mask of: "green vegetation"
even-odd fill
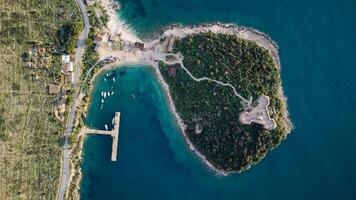
[[[239,98],[235,97],[231,88],[220,86],[212,82],[196,82],[189,77],[186,72],[177,65],[169,66],[160,63],[160,69],[163,76],[170,87],[172,97],[175,102],[177,110],[187,127],[186,132],[188,137],[195,146],[216,168],[230,172],[245,170],[252,164],[257,162],[263,158],[269,150],[279,145],[282,140],[287,136],[287,124],[283,120],[282,113],[285,108],[285,104],[278,93],[280,78],[279,72],[267,50],[250,41],[242,40],[233,35],[219,34],[209,33],[191,35],[176,42],[173,52],[181,52],[184,57],[184,66],[196,77],[207,77],[234,85],[238,92],[247,98],[251,96],[255,98],[263,94],[270,96],[270,113],[277,123],[277,128],[272,131],[266,130],[259,124],[243,125],[239,123],[239,114],[243,109]]]
[[[84,60],[83,66],[82,67],[82,71],[80,79],[81,83],[84,80],[86,73],[91,67],[92,66],[99,61],[99,56],[97,52],[95,50],[96,44],[94,43],[96,36],[96,35],[100,29],[101,26],[100,19],[97,14],[96,10],[100,10],[100,6],[96,4],[87,7],[88,11],[88,13],[93,17],[90,17],[90,30],[88,38],[85,42],[86,42],[86,47],[83,60]],[[90,81],[86,81],[85,85],[80,86],[85,89],[83,90],[86,94],[87,93],[89,89]],[[96,70],[92,70],[94,71],[88,76],[88,80],[92,80],[91,79],[94,74]]]
[[[61,83],[60,76],[60,58],[59,53],[52,56],[47,68],[28,68],[23,60],[27,60],[27,52],[32,48],[33,44],[54,48],[61,52],[61,43],[60,38],[56,37],[63,26],[72,23],[78,24],[77,22],[80,18],[80,12],[78,12],[76,2],[71,0],[53,0],[49,1],[37,0],[16,1],[12,0],[0,0],[0,121],[0,199],[54,199],[56,194],[59,175],[61,155],[60,143],[64,130],[64,125],[55,118],[52,109],[57,100],[54,95],[49,95],[47,91],[47,83]]]
[[[99,61],[99,56],[95,49],[96,44],[94,43],[96,35],[99,31],[101,26],[104,25],[99,15],[98,17],[97,11],[102,9],[98,3],[93,4],[95,5],[87,6],[87,10],[89,15],[90,31],[87,39],[85,42],[86,46],[83,58],[83,62],[81,67],[80,82],[80,86],[84,93],[88,94],[90,87],[90,81],[95,73],[99,70],[100,65],[96,68],[90,73],[86,82],[83,82],[87,72],[93,65]],[[86,107],[89,101],[89,97],[87,96],[83,98],[83,99],[77,109],[75,117],[75,122],[72,133],[69,139],[69,143],[72,149],[71,159],[73,170],[73,176],[68,189],[66,199],[79,199],[79,187],[81,175],[80,170],[81,158],[81,149],[83,144],[84,136],[79,136],[79,131],[84,125],[83,117],[83,113],[86,111]]]
[[[60,46],[65,48],[66,52],[69,54],[73,54],[76,46],[77,39],[79,36],[79,35],[83,28],[83,25],[84,24],[71,21],[63,25],[59,31],[57,33]]]

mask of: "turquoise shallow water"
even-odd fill
[[[105,124],[110,124],[115,111],[122,111],[122,117],[118,163],[110,163],[111,138],[97,136],[88,137],[84,146],[83,177],[81,193],[83,199],[248,199],[356,199],[356,95],[355,91],[356,81],[356,62],[353,58],[356,51],[355,28],[356,2],[344,0],[338,1],[281,1],[274,0],[270,1],[196,0],[124,0],[121,15],[143,36],[151,34],[160,27],[175,22],[186,24],[217,21],[231,22],[256,28],[270,35],[279,44],[282,67],[283,86],[288,100],[289,109],[295,128],[291,134],[281,146],[269,153],[263,161],[246,172],[228,177],[218,177],[208,170],[188,151],[169,114],[161,91],[150,70],[145,69],[128,69],[116,77],[116,82],[104,81],[105,73],[98,76],[92,102],[87,120],[88,124],[103,129]],[[104,109],[100,110],[100,91],[105,90],[115,90],[115,96],[106,99]]]

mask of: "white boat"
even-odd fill
[[[103,96],[103,90],[101,93],[101,96]]]
[[[104,78],[105,83],[106,82],[106,78]]]
[[[113,95],[115,93],[113,92],[110,94]]]
[[[105,125],[105,129],[108,130],[108,127],[106,123]]]
[[[112,124],[114,124],[114,122],[115,118],[112,119]]]
[[[114,77],[113,79],[114,83],[116,81]]]
[[[110,96],[110,92],[107,93],[108,97]]]
[[[104,92],[104,98],[106,98],[107,94],[108,93]]]
[[[104,103],[104,99],[101,99],[101,102]]]

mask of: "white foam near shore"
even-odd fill
[[[234,35],[239,38],[252,41],[269,51],[277,65],[278,68],[280,68],[280,62],[278,54],[278,47],[276,43],[270,38],[265,34],[255,29],[249,28],[250,27],[237,26],[234,24],[230,24],[215,23],[211,24],[203,24],[195,26],[185,26],[183,27],[175,25],[172,25],[167,29],[163,31],[162,36],[167,37],[174,36],[178,38],[183,38],[189,35],[200,33],[205,33],[209,32],[216,33],[221,33],[225,34]]]
[[[165,92],[166,96],[168,100],[170,109],[172,113],[175,118],[177,123],[180,128],[183,135],[189,147],[207,166],[218,174],[225,176],[230,173],[223,170],[218,169],[211,163],[198,151],[189,139],[185,131],[186,127],[176,110],[175,105],[170,92],[168,84],[164,80],[160,72],[158,64],[153,57],[157,52],[161,48],[156,48],[159,43],[159,39],[162,37],[177,36],[175,37],[181,38],[185,37],[190,34],[193,34],[205,32],[222,33],[235,35],[240,38],[255,41],[258,45],[263,47],[269,51],[273,57],[277,67],[280,68],[278,53],[278,48],[276,44],[268,37],[264,34],[252,29],[244,27],[243,28],[232,25],[226,25],[216,23],[218,24],[204,24],[199,26],[189,27],[180,27],[172,26],[161,34],[158,38],[152,40],[145,43],[148,49],[153,49],[154,52],[152,54],[148,53],[140,53],[136,51],[130,52],[125,52],[118,57],[123,58],[112,64],[102,68],[102,70],[106,68],[110,68],[114,66],[130,64],[136,64],[149,65],[153,67],[156,73],[157,78]],[[282,91],[280,85],[280,92],[283,97]],[[286,113],[285,118],[288,119],[287,115]]]
[[[135,34],[133,30],[123,21],[125,20],[120,19],[118,15],[117,10],[114,9],[114,4],[113,0],[100,0],[101,5],[105,11],[109,18],[109,20],[107,24],[107,26],[110,31],[112,35],[120,34],[122,39],[125,41],[135,42],[139,42],[141,41]]]

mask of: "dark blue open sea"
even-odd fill
[[[356,23],[356,0],[300,0],[296,1],[276,0],[256,0],[252,1],[224,0],[122,0],[123,8],[119,13],[140,36],[147,36],[170,23],[193,24],[218,21],[253,27],[266,33],[278,44],[281,58],[283,87],[288,100],[289,111],[295,128],[281,146],[268,154],[264,160],[246,172],[225,177],[219,177],[207,169],[188,149],[172,119],[160,87],[149,67],[137,66],[103,72],[97,78],[86,124],[103,129],[106,123],[110,126],[115,110],[121,112],[120,142],[117,163],[110,162],[111,138],[103,136],[89,136],[85,142],[83,156],[83,177],[81,187],[81,199],[168,200],[187,200],[274,199],[356,199]],[[106,98],[103,109],[100,109],[100,91],[114,91],[114,95]],[[116,72],[116,83],[110,78],[105,78],[106,74]]]

